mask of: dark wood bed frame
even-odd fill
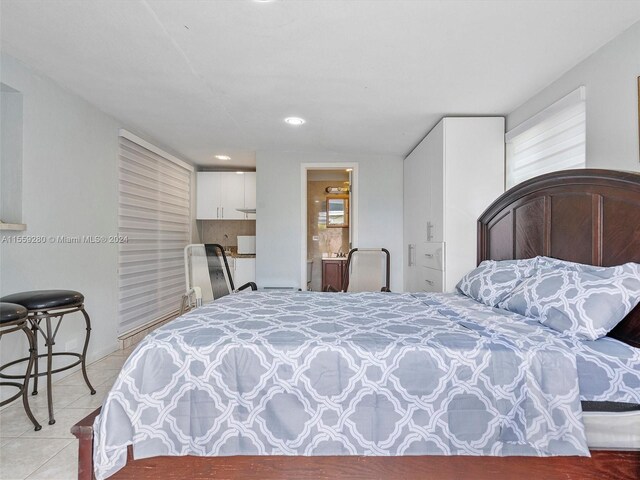
[[[640,263],[640,174],[605,170],[582,169],[550,173],[522,183],[499,197],[478,219],[478,260],[528,258],[539,254],[588,264],[610,266],[632,261]],[[435,456],[371,457],[353,456],[331,457],[240,456],[230,457],[158,457],[134,460],[130,445],[127,466],[109,478],[114,480],[131,479],[337,479],[449,479],[492,480],[528,477],[534,479],[640,479],[640,452],[592,451],[592,457],[499,457]],[[99,409],[72,427],[72,432],[79,440],[79,480],[93,479],[93,421]],[[640,304],[611,332],[610,336],[640,348]]]

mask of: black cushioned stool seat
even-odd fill
[[[0,323],[3,324],[11,322],[15,322],[17,320],[26,319],[28,313],[27,309],[23,306],[18,304],[4,302],[0,304]]]
[[[84,297],[80,292],[69,290],[42,290],[38,291],[21,292],[9,295],[0,298],[0,302],[8,302],[22,305],[30,310],[50,310],[56,308],[64,308],[82,305],[84,301]]]
[[[28,315],[26,319],[30,324],[34,339],[37,340],[38,331],[44,338],[48,353],[37,355],[38,346],[36,340],[34,345],[35,355],[33,372],[34,382],[33,396],[38,393],[38,377],[47,375],[47,395],[50,425],[55,423],[53,412],[52,385],[52,375],[59,372],[81,365],[83,377],[92,395],[96,393],[88,378],[86,368],[86,355],[90,337],[91,326],[89,316],[84,308],[84,296],[79,292],[71,290],[39,290],[11,294],[0,298],[0,302],[9,302],[21,305],[26,308]],[[53,352],[56,336],[64,316],[79,311],[84,317],[86,328],[85,340],[82,353],[68,352]],[[53,369],[53,356],[72,356],[77,358],[76,362]],[[38,359],[47,357],[47,367],[45,372],[39,373]],[[3,369],[20,362],[27,361],[27,357],[0,366],[0,376]],[[52,325],[52,319],[58,321],[54,329]]]
[[[0,373],[0,379],[21,379],[21,382],[9,381],[0,381],[0,385],[5,386],[10,386],[18,388],[18,393],[0,403],[0,407],[9,404],[21,396],[23,400],[23,404],[26,414],[34,425],[36,432],[42,428],[35,418],[30,408],[28,401],[28,387],[31,371],[36,360],[36,356],[35,339],[27,324],[28,311],[24,306],[17,304],[4,302],[0,304],[0,339],[4,335],[18,331],[24,332],[27,337],[29,345],[29,353],[27,369],[24,375],[9,375]],[[5,368],[0,366],[0,370]],[[19,362],[11,362],[14,364]]]

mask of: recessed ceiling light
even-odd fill
[[[241,175],[242,175],[245,173],[241,171],[237,171],[236,174]]]
[[[215,158],[219,160],[226,161],[231,160],[231,157],[226,155],[215,155]]]
[[[344,171],[348,172],[352,172],[354,170],[352,168],[348,168]]]
[[[288,124],[294,126],[298,126],[302,125],[307,122],[302,118],[298,117],[288,117],[283,120]]]
[[[274,1],[275,0],[252,0],[256,3],[270,3]]]

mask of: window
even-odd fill
[[[530,178],[554,171],[577,168],[585,168],[586,111],[585,104],[585,86],[579,88],[508,132],[505,137],[507,154],[506,172],[507,176],[507,189]]]
[[[121,131],[119,162],[119,206],[118,217],[120,238],[118,274],[119,280],[119,334],[129,332],[141,326],[175,315],[179,311],[181,297],[185,290],[185,279],[183,255],[184,247],[191,241],[191,179],[192,167],[126,131]]]
[[[10,228],[15,231],[17,224],[22,224],[22,187],[23,181],[22,176],[23,132],[23,97],[21,93],[4,83],[0,83],[0,210],[0,221],[14,225]]]

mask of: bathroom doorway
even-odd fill
[[[303,190],[302,221],[302,247],[301,289],[306,290],[321,291],[323,284],[323,263],[330,259],[346,258],[349,250],[354,244],[357,230],[357,202],[354,195],[357,173],[357,164],[325,164],[315,165],[309,164],[302,167]]]

